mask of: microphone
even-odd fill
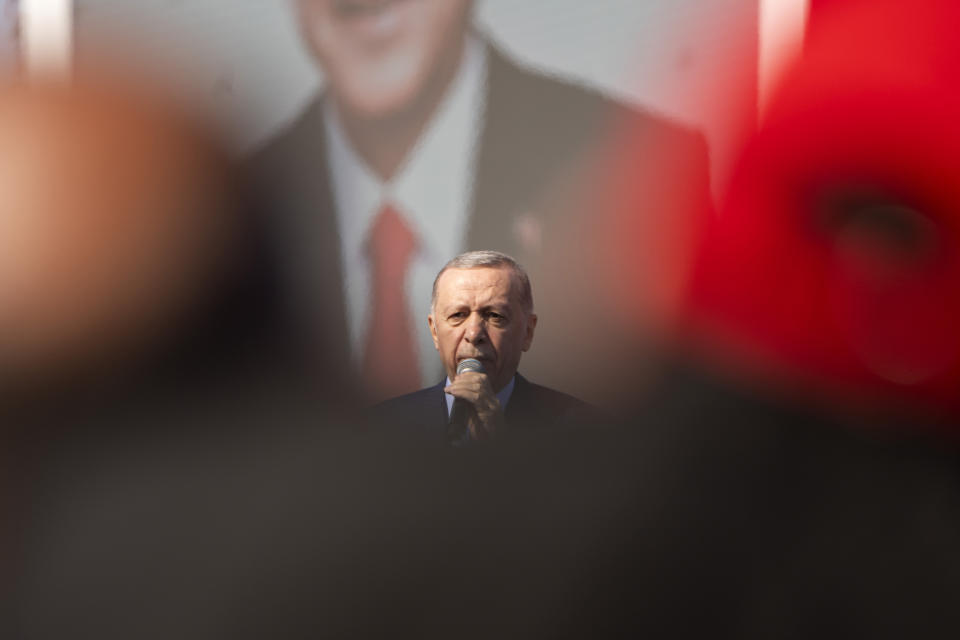
[[[474,409],[469,402],[460,398],[455,398],[451,409],[447,432],[448,441],[452,444],[460,444],[464,442],[468,427],[468,420]],[[456,371],[457,376],[469,371],[480,373],[485,373],[484,367],[480,361],[472,358],[467,358],[458,363]]]

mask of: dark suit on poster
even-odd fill
[[[591,195],[609,179],[615,179],[604,165],[602,150],[615,134],[626,132],[646,150],[670,147],[672,158],[683,157],[684,168],[695,166],[697,176],[688,189],[698,197],[707,195],[706,147],[701,136],[656,116],[624,107],[598,93],[522,69],[487,42],[488,59],[486,95],[464,251],[491,248],[508,254],[524,264],[538,288],[537,313],[544,318],[571,316],[570,285],[558,284],[571,271],[582,276],[584,255],[573,255],[561,267],[549,257],[551,251],[591,226],[601,204]],[[285,296],[292,308],[293,332],[306,338],[309,354],[337,372],[351,370],[340,244],[327,159],[323,111],[324,95],[314,100],[297,120],[259,152],[252,163],[262,193],[287,284]],[[545,356],[557,352],[567,338],[560,326],[544,323],[538,333],[538,352],[524,361],[536,378],[582,396],[569,380],[555,375],[558,368]],[[653,152],[631,159],[639,198],[662,200],[663,174],[673,171],[677,163]],[[591,283],[582,285],[584,295],[593,295]]]
[[[584,427],[599,426],[603,419],[602,413],[592,406],[564,393],[531,382],[518,373],[515,377],[515,386],[504,411],[505,426],[509,431],[547,427]],[[443,442],[449,421],[443,383],[385,401],[374,408],[374,421],[392,429],[409,432],[436,442]]]

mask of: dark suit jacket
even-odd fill
[[[567,394],[531,382],[517,373],[514,389],[504,411],[507,430],[513,431],[547,427],[582,427],[598,426],[604,418],[601,412],[594,407]],[[374,408],[374,420],[381,426],[396,430],[407,430],[437,442],[445,442],[448,419],[444,390],[445,380],[436,385],[385,401]]]
[[[608,203],[594,196],[607,179],[617,179],[603,158],[612,138],[619,144],[628,138],[637,151],[630,159],[616,154],[618,164],[627,164],[633,191],[643,204],[617,198],[615,204],[637,212],[662,211],[663,190],[674,191],[664,176],[694,166],[688,188],[699,205],[708,194],[706,147],[702,137],[652,114],[629,109],[597,93],[521,69],[489,44],[487,99],[475,171],[472,206],[464,250],[496,249],[516,257],[530,272],[540,318],[536,350],[524,363],[536,378],[580,395],[572,377],[557,372],[575,371],[599,356],[591,349],[573,350],[566,328],[555,321],[578,313],[588,301],[570,293],[574,285],[582,296],[592,296],[596,287],[583,267],[593,249],[583,234],[603,219]],[[306,337],[306,353],[338,372],[351,370],[338,230],[326,157],[321,94],[296,121],[256,155],[252,166],[263,191],[284,278],[293,333]],[[573,361],[557,363],[550,356],[561,353],[575,354]],[[565,261],[558,265],[554,253],[563,245]]]

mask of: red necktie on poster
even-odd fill
[[[398,212],[391,205],[385,205],[378,214],[370,231],[368,249],[371,266],[371,312],[368,333],[366,337],[362,373],[365,390],[370,400],[378,401],[419,389],[420,377],[412,322],[406,298],[406,278],[417,243],[416,237]]]

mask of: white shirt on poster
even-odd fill
[[[407,274],[406,295],[421,376],[420,387],[435,383],[442,374],[442,366],[436,354],[426,320],[429,309],[433,279],[446,262],[463,250],[472,207],[474,170],[486,99],[487,53],[483,44],[472,35],[467,41],[460,67],[432,119],[393,178],[385,183],[358,156],[345,134],[332,100],[325,101],[324,116],[328,162],[340,239],[347,319],[352,359],[358,370],[362,361],[364,345],[370,322],[371,263],[366,253],[366,242],[372,225],[383,206],[389,204],[400,214],[417,239],[418,246]]]

